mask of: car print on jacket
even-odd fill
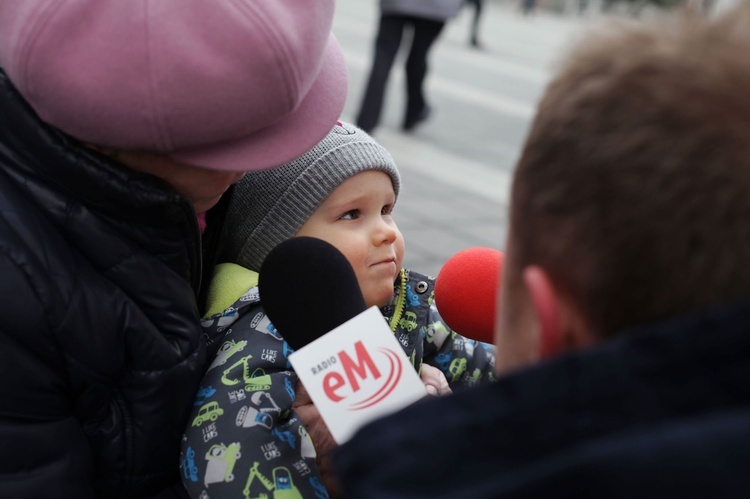
[[[218,417],[224,414],[224,411],[219,406],[217,402],[213,401],[203,405],[200,409],[197,416],[194,419],[192,425],[197,427],[201,426],[204,422],[209,421],[216,421]]]
[[[226,363],[228,359],[236,353],[242,351],[247,344],[247,340],[241,340],[236,342],[232,340],[223,342],[220,347],[214,360],[211,364],[208,369],[209,370]]]
[[[219,351],[201,385],[216,388],[216,393],[200,392],[203,404],[194,408],[191,423],[208,403],[215,402],[224,414],[213,413],[208,406],[201,415],[202,425],[186,428],[181,461],[183,483],[191,496],[289,499],[304,498],[329,499],[317,466],[314,443],[292,407],[297,396],[298,378],[287,360],[292,351],[266,316],[256,286],[230,307],[236,310],[237,316],[232,325],[219,332],[220,312],[203,321],[205,336],[219,345]],[[434,279],[404,269],[396,283],[394,299],[380,311],[416,370],[426,363],[442,370],[454,391],[493,380],[494,349],[469,343],[445,325],[433,303]],[[199,459],[194,464],[198,469],[196,473],[188,457],[192,450],[196,456],[207,455],[206,459]],[[212,414],[217,414],[215,422],[205,418]],[[242,456],[234,459],[232,451]],[[192,474],[197,474],[199,481],[192,479]]]
[[[204,484],[207,486],[212,483],[225,482],[230,482],[234,480],[233,470],[237,461],[241,456],[241,445],[235,442],[228,445],[218,444],[211,446],[205,456],[207,462],[206,471],[204,478]]]

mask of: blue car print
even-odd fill
[[[181,466],[183,473],[184,477],[194,482],[198,482],[198,469],[194,461],[195,452],[191,447],[187,447],[185,456],[182,461]]]

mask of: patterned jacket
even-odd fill
[[[231,264],[223,264],[214,282],[226,280],[226,275],[235,273],[234,282],[252,286],[221,313],[209,304],[209,310],[215,310],[203,322],[207,342],[219,349],[204,378],[183,439],[181,466],[183,481],[192,497],[230,497],[270,495],[284,491],[284,497],[327,498],[328,494],[321,481],[315,463],[316,454],[313,443],[292,408],[297,377],[287,359],[292,351],[266,316],[259,298],[256,273]],[[434,278],[403,270],[396,284],[394,297],[382,312],[417,371],[425,362],[441,369],[454,390],[491,381],[494,363],[494,347],[466,339],[448,329],[441,319],[433,303]],[[220,292],[226,305],[226,292]]]

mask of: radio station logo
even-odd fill
[[[354,349],[352,353],[342,350],[335,355],[322,360],[311,368],[312,374],[319,377],[325,396],[334,403],[340,403],[349,410],[355,411],[365,409],[376,405],[391,394],[401,379],[403,371],[403,354],[384,347],[378,347],[371,353],[361,341],[357,341],[354,345]]]

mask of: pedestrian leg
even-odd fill
[[[472,21],[470,39],[470,43],[473,47],[478,48],[480,44],[478,39],[479,33],[479,23],[482,11],[482,6],[483,0],[469,0],[473,5],[474,9],[474,13]]]
[[[430,49],[445,25],[444,21],[438,21],[413,18],[414,28],[414,33],[412,44],[406,64],[407,94],[407,108],[403,126],[404,130],[410,130],[418,123],[425,120],[430,113],[430,109],[425,100],[423,92],[423,85],[428,69],[427,57]]]
[[[378,32],[375,43],[375,51],[373,63],[359,113],[355,124],[370,134],[379,122],[383,103],[385,90],[391,68],[401,42],[404,25],[406,21],[404,17],[398,16],[383,15],[380,19]]]

